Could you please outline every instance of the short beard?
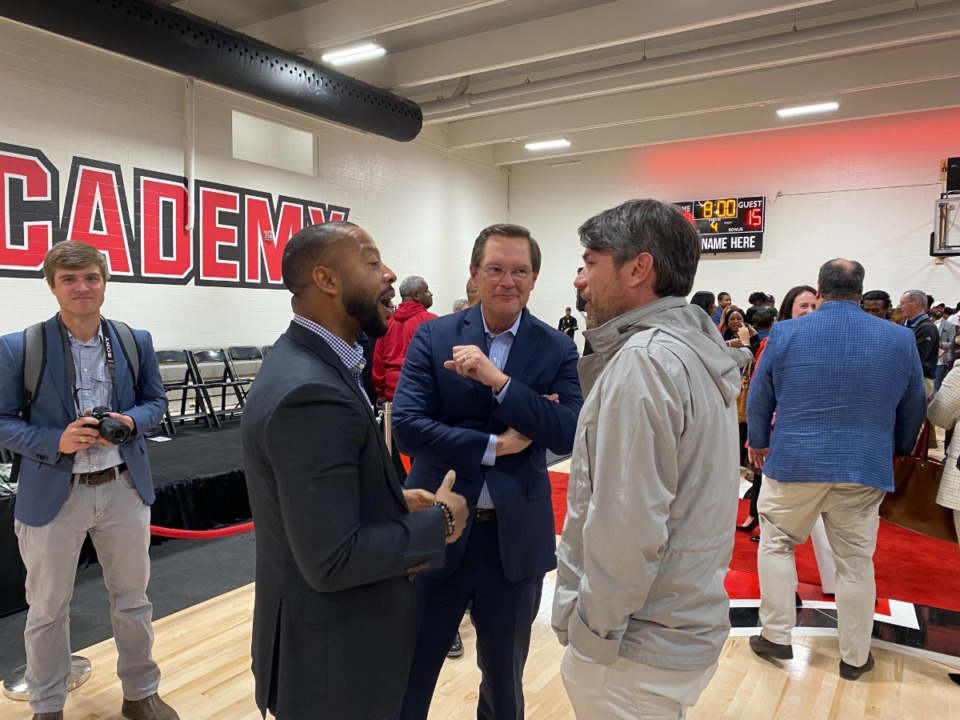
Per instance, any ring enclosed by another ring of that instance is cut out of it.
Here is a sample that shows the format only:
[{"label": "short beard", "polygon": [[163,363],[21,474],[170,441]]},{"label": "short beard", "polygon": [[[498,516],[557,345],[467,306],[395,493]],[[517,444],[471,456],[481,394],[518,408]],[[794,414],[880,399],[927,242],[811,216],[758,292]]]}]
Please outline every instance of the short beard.
[{"label": "short beard", "polygon": [[343,300],[344,307],[348,314],[360,324],[361,331],[373,338],[379,338],[386,334],[387,326],[379,311],[380,300],[379,295],[371,301],[361,293],[350,287],[344,289]]}]

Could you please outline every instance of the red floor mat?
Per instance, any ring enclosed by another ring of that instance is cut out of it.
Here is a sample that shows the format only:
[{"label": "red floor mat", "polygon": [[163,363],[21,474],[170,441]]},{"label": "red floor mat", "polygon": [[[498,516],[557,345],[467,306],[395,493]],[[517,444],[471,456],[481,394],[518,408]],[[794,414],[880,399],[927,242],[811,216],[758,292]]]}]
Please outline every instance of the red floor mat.
[{"label": "red floor mat", "polygon": [[[876,552],[874,558],[878,596],[960,612],[960,548],[950,543],[932,539],[881,521]],[[756,557],[758,544],[751,542],[746,533],[735,533],[735,544],[730,570],[756,574]],[[798,582],[819,588],[819,578],[810,541],[796,549]],[[561,533],[566,510],[567,473],[549,472],[553,490],[552,496],[557,534]],[[741,500],[737,522],[742,522],[748,513],[748,502]]]}]

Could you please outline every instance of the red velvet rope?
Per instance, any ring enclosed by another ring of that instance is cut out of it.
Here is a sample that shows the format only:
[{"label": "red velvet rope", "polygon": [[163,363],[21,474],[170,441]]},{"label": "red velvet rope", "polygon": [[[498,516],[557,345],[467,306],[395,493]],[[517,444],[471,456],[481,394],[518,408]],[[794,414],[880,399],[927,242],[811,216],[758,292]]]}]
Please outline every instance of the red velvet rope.
[{"label": "red velvet rope", "polygon": [[210,530],[202,530],[202,531],[167,528],[150,525],[150,530],[151,534],[163,537],[183,539],[212,539],[240,534],[254,530],[254,522],[250,522],[242,524]]}]

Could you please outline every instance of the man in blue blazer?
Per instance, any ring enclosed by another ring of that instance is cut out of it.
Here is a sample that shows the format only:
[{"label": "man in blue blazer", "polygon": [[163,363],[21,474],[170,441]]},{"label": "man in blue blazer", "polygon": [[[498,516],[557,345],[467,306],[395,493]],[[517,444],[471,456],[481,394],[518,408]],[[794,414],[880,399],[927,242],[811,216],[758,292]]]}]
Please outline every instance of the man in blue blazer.
[{"label": "man in blue blazer", "polygon": [[[842,679],[856,680],[875,665],[870,649],[876,591],[873,561],[879,523],[878,509],[885,493],[893,490],[893,455],[910,453],[924,417],[926,401],[922,370],[911,330],[863,313],[858,304],[863,291],[864,268],[853,260],[835,259],[821,266],[818,295],[824,302],[816,313],[773,325],[748,395],[748,428],[751,460],[765,472],[758,503],[761,537],[758,564],[761,592],[761,633],[749,642],[755,653],[769,659],[792,659],[791,632],[795,621],[794,596],[797,580],[793,548],[806,540],[818,516],[822,515],[837,565],[836,590]],[[774,411],[777,425],[770,436]]]},{"label": "man in blue blazer", "polygon": [[[59,302],[60,313],[43,324],[44,368],[34,402],[24,400],[24,333],[0,337],[0,445],[21,455],[15,518],[20,551],[27,570],[26,592],[29,609],[25,630],[26,676],[36,720],[61,720],[70,671],[69,608],[80,549],[88,531],[95,544],[111,602],[111,615],[119,657],[118,671],[123,691],[122,715],[132,720],[175,720],[178,716],[157,694],[161,673],[152,658],[152,606],[147,598],[150,505],[155,497],[143,434],[162,419],[167,403],[151,338],[146,331],[132,330],[139,358],[136,389],[128,358],[114,327],[100,316],[108,273],[104,256],[93,245],[71,241],[59,243],[46,254],[43,268],[46,281]],[[110,409],[109,417],[123,424],[130,432],[129,439],[116,446],[99,434],[99,421],[88,414],[99,405]]]},{"label": "man in blue blazer", "polygon": [[479,233],[471,257],[470,274],[479,291],[480,304],[465,311],[426,322],[418,330],[409,347],[394,400],[393,428],[400,449],[415,459],[405,485],[435,491],[448,469],[456,470],[458,490],[467,500],[471,516],[462,538],[450,546],[444,568],[423,573],[417,578],[418,638],[401,718],[426,718],[438,674],[469,601],[477,635],[478,663],[482,673],[478,718],[512,720],[523,717],[522,673],[529,647],[531,627],[539,606],[544,574],[556,567],[554,521],[545,453],[570,454],[578,415],[583,402],[577,372],[577,350],[571,339],[532,316],[525,307],[540,270],[541,252],[527,229],[514,225],[494,225]]}]

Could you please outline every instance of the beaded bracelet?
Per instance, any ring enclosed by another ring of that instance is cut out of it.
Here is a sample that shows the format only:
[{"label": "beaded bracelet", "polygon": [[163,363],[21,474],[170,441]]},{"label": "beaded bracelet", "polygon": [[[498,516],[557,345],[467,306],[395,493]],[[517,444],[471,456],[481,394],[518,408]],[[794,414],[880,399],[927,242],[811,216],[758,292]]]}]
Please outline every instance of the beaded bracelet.
[{"label": "beaded bracelet", "polygon": [[435,501],[433,505],[440,508],[444,514],[445,522],[445,536],[450,537],[455,532],[456,524],[452,512],[447,504],[441,501]]}]

